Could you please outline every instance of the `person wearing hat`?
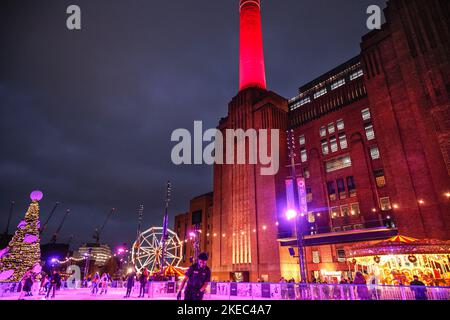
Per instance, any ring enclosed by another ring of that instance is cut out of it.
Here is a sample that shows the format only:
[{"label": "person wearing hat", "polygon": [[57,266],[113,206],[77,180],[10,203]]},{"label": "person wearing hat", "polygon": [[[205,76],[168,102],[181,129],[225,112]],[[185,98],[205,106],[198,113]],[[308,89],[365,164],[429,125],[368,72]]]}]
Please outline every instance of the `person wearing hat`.
[{"label": "person wearing hat", "polygon": [[211,279],[211,272],[207,264],[208,257],[207,253],[201,253],[198,257],[198,262],[194,264],[188,269],[182,282],[177,296],[178,300],[182,299],[181,298],[181,293],[187,281],[185,293],[185,300],[202,300],[206,289]]}]

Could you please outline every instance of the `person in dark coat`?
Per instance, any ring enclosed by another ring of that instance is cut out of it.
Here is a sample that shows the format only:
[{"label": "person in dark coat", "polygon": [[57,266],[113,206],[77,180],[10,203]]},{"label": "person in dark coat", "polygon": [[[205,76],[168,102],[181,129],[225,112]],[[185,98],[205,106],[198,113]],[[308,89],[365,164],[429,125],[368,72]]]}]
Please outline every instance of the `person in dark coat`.
[{"label": "person in dark coat", "polygon": [[134,286],[136,277],[136,273],[133,271],[131,271],[128,275],[126,280],[127,290],[126,294],[124,298],[129,298],[131,294],[132,289]]},{"label": "person in dark coat", "polygon": [[414,276],[413,278],[414,280],[410,283],[411,289],[415,294],[416,301],[417,300],[428,300],[427,293],[426,295],[427,291],[425,284],[419,280],[418,276]]},{"label": "person in dark coat", "polygon": [[181,293],[186,283],[187,283],[185,294],[185,300],[202,300],[205,292],[208,285],[211,280],[211,272],[207,264],[208,257],[207,253],[201,253],[198,257],[198,262],[194,264],[188,269],[182,282],[176,299],[181,300]]},{"label": "person in dark coat", "polygon": [[361,300],[370,300],[369,289],[368,291],[367,283],[365,278],[361,272],[357,272],[355,276],[355,278],[353,284],[357,285],[357,291],[358,295]]},{"label": "person in dark coat", "polygon": [[142,297],[143,299],[145,292],[145,288],[148,280],[147,276],[144,271],[140,276],[139,278],[140,288],[140,292],[138,297],[140,298]]},{"label": "person in dark coat", "polygon": [[51,298],[55,298],[55,294],[56,288],[60,286],[61,281],[61,277],[59,273],[55,270],[54,270],[49,280],[50,286],[47,292],[46,298],[48,298],[50,294],[50,293],[53,289],[53,292]]}]

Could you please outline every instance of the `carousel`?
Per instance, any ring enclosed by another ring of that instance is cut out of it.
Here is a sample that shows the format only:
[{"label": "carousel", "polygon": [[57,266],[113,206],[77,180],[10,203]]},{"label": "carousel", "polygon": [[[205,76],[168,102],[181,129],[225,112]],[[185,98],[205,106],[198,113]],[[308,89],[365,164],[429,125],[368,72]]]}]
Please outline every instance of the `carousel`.
[{"label": "carousel", "polygon": [[429,286],[450,286],[450,241],[444,241],[428,239],[416,239],[399,235],[384,241],[373,243],[362,243],[351,247],[346,252],[348,260],[354,267],[354,271],[364,271],[369,274],[373,274],[379,278],[379,283],[386,285],[402,285],[409,284],[412,280],[414,275],[417,275],[422,282]]}]

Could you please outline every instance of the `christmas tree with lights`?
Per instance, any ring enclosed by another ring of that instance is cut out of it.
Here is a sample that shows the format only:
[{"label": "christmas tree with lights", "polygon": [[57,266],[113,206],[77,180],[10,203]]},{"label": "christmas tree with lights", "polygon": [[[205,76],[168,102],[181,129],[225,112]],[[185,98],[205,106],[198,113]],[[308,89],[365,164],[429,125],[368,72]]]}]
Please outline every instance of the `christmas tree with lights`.
[{"label": "christmas tree with lights", "polygon": [[40,239],[39,202],[43,196],[42,192],[38,191],[33,191],[30,196],[32,201],[25,215],[25,219],[20,222],[14,235],[7,248],[0,250],[0,282],[16,282],[21,280],[26,272],[33,270],[34,273],[39,272],[40,266]]}]

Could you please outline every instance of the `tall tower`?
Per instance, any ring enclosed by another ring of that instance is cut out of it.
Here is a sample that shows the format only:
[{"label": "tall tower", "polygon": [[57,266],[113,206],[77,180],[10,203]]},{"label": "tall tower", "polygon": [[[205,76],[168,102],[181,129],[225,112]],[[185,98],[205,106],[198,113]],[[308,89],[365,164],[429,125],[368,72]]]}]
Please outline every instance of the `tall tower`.
[{"label": "tall tower", "polygon": [[265,65],[264,61],[263,44],[261,20],[260,7],[260,0],[240,0],[240,32],[239,73],[239,91],[251,87],[266,89]]},{"label": "tall tower", "polygon": [[[276,281],[280,278],[279,247],[277,239],[283,223],[280,216],[285,209],[285,167],[281,166],[276,175],[265,176],[261,175],[262,164],[216,164],[214,168],[214,192],[213,221],[212,262],[213,280],[234,280],[255,281],[260,278],[270,281]],[[279,131],[279,164],[286,163],[286,131],[288,104],[286,99],[266,89],[266,85],[261,28],[260,0],[239,0],[240,16],[240,69],[239,92],[229,104],[227,117],[221,120],[218,127],[226,138],[225,130],[246,130],[253,129],[258,131],[259,147],[261,144],[260,130],[266,130],[269,136],[274,131]],[[248,155],[252,144],[245,142],[246,155]],[[269,149],[274,141],[267,141]]]}]

